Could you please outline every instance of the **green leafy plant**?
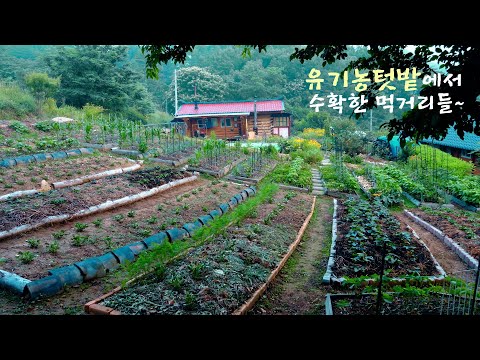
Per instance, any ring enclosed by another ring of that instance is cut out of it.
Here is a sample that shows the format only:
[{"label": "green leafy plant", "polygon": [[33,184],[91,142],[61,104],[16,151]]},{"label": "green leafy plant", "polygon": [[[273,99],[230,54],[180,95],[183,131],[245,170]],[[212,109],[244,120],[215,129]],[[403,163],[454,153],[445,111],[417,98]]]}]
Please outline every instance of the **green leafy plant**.
[{"label": "green leafy plant", "polygon": [[84,223],[75,223],[74,226],[77,232],[83,232],[88,226],[88,224]]},{"label": "green leafy plant", "polygon": [[21,263],[26,264],[30,263],[34,260],[35,256],[35,254],[29,251],[25,251],[23,252],[19,252],[17,255],[17,256],[21,262]]},{"label": "green leafy plant", "polygon": [[27,239],[26,241],[28,245],[32,248],[38,248],[40,244],[40,240],[39,239],[35,239],[31,238],[32,239]]},{"label": "green leafy plant", "polygon": [[72,245],[78,247],[79,247],[83,246],[89,242],[89,236],[82,236],[77,234],[72,237]]},{"label": "green leafy plant", "polygon": [[128,217],[133,218],[135,216],[135,212],[134,210],[130,210],[127,214]]},{"label": "green leafy plant", "polygon": [[203,276],[204,268],[205,268],[204,264],[200,263],[195,263],[197,264],[191,263],[188,267],[188,268],[193,279],[198,280],[200,280]]},{"label": "green leafy plant", "polygon": [[95,227],[101,227],[103,222],[103,219],[99,218],[95,220],[91,223],[93,223]]},{"label": "green leafy plant", "polygon": [[57,240],[55,240],[47,246],[47,251],[52,254],[56,254],[58,251],[60,246]]},{"label": "green leafy plant", "polygon": [[57,240],[59,240],[63,237],[65,236],[65,230],[59,230],[52,233],[53,238]]},{"label": "green leafy plant", "polygon": [[196,307],[197,301],[196,297],[194,294],[187,291],[185,294],[185,308],[189,310],[193,309]]},{"label": "green leafy plant", "polygon": [[113,218],[115,221],[120,222],[124,220],[124,215],[122,214],[118,214],[113,217]]},{"label": "green leafy plant", "polygon": [[168,282],[169,286],[171,286],[174,290],[178,292],[181,290],[184,283],[184,281],[182,277],[178,275],[174,275],[176,276],[171,277]]},{"label": "green leafy plant", "polygon": [[155,216],[153,215],[147,219],[147,222],[150,224],[154,224],[158,222],[158,218]]}]

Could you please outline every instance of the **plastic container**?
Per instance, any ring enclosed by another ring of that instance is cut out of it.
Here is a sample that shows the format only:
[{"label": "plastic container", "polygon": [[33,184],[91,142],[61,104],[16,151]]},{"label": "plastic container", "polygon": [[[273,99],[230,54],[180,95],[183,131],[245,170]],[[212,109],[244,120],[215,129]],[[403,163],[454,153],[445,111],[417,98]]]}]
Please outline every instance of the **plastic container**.
[{"label": "plastic container", "polygon": [[165,232],[162,232],[155,234],[143,240],[142,241],[148,249],[150,249],[156,245],[160,245],[165,241],[169,241],[166,233]]},{"label": "plastic container", "polygon": [[97,257],[95,258],[102,262],[107,272],[117,269],[120,265],[116,257],[112,252],[109,252],[105,254]]},{"label": "plastic container", "polygon": [[7,167],[16,166],[17,164],[15,159],[13,158],[7,158],[0,161],[0,167]]},{"label": "plastic container", "polygon": [[223,203],[218,206],[218,208],[221,210],[222,214],[222,215],[228,212],[229,208],[229,207],[228,203]]},{"label": "plastic container", "polygon": [[60,267],[52,269],[48,271],[49,275],[53,275],[58,277],[62,281],[64,285],[75,285],[79,284],[83,282],[83,277],[81,272],[77,266],[73,265],[68,266]]},{"label": "plastic container", "polygon": [[95,257],[93,258],[89,258],[82,261],[74,264],[76,266],[80,269],[85,281],[105,276],[107,272],[107,270],[104,265],[102,261]]},{"label": "plastic container", "polygon": [[221,210],[215,209],[213,210],[208,214],[213,217],[211,218],[216,218],[221,216],[222,214]]},{"label": "plastic container", "polygon": [[65,151],[60,151],[52,153],[51,154],[52,158],[55,159],[62,159],[67,158],[67,155]]},{"label": "plastic container", "polygon": [[146,250],[147,250],[147,247],[145,243],[141,241],[133,243],[127,245],[134,254],[135,255],[137,255]]},{"label": "plastic container", "polygon": [[204,225],[206,225],[210,222],[213,221],[212,215],[211,217],[208,213],[208,215],[204,215],[199,217],[198,220],[199,221]]},{"label": "plastic container", "polygon": [[117,257],[118,262],[122,264],[128,261],[132,262],[133,261],[135,260],[135,255],[128,245],[126,245],[111,252]]},{"label": "plastic container", "polygon": [[35,162],[35,158],[31,155],[23,155],[25,156],[20,156],[15,158],[16,162],[17,165],[22,164],[27,164],[33,162]]},{"label": "plastic container", "polygon": [[25,295],[31,298],[30,299],[34,300],[40,297],[46,297],[54,295],[63,291],[64,287],[64,282],[57,275],[51,275],[37,280],[35,280],[25,285],[24,294]]},{"label": "plastic container", "polygon": [[72,156],[77,156],[82,154],[81,150],[79,149],[74,149],[70,150],[67,150],[66,152],[67,156],[71,157]]},{"label": "plastic container", "polygon": [[185,229],[181,228],[174,228],[167,231],[166,232],[170,240],[170,242],[173,242],[181,240],[189,236],[189,234]]},{"label": "plastic container", "polygon": [[183,229],[184,229],[188,232],[191,237],[195,231],[202,227],[202,223],[200,221],[196,220],[195,222],[191,223],[187,223],[183,225]]}]

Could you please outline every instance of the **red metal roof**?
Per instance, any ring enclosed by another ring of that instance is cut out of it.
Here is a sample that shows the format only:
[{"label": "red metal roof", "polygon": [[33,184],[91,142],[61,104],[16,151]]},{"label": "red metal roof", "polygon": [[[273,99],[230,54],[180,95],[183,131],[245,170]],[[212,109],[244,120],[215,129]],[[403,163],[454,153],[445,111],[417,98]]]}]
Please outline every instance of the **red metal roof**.
[{"label": "red metal roof", "polygon": [[[240,102],[229,102],[207,103],[198,103],[198,109],[195,109],[195,103],[182,104],[178,110],[176,116],[196,115],[207,114],[220,114],[227,113],[225,114],[238,113],[249,113],[254,111],[254,101],[242,101]],[[280,111],[284,110],[284,105],[282,100],[262,100],[256,102],[257,112],[263,112]]]}]

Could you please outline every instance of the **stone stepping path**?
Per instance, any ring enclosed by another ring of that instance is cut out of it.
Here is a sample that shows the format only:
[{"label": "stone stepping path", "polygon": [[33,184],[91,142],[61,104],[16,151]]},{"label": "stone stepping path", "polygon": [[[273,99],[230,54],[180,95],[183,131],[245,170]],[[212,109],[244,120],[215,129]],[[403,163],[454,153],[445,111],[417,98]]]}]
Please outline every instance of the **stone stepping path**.
[{"label": "stone stepping path", "polygon": [[321,173],[317,170],[319,169],[312,168],[311,171],[312,171],[312,175],[313,189],[312,194],[315,195],[323,195],[325,194],[327,189],[326,188],[324,180],[322,178]]}]

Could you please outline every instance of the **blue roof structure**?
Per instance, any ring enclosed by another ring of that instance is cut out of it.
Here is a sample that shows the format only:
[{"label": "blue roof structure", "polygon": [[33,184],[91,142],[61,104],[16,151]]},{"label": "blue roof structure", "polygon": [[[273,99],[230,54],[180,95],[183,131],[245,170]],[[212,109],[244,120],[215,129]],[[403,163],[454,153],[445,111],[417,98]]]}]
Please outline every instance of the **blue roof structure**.
[{"label": "blue roof structure", "polygon": [[[472,133],[464,133],[464,140],[461,140],[456,131],[452,126],[448,130],[446,137],[442,140],[437,140],[433,139],[433,144],[445,146],[455,148],[473,151],[480,150],[480,136],[476,135]],[[421,140],[420,142],[428,144],[432,144],[432,138],[431,137]]]}]

